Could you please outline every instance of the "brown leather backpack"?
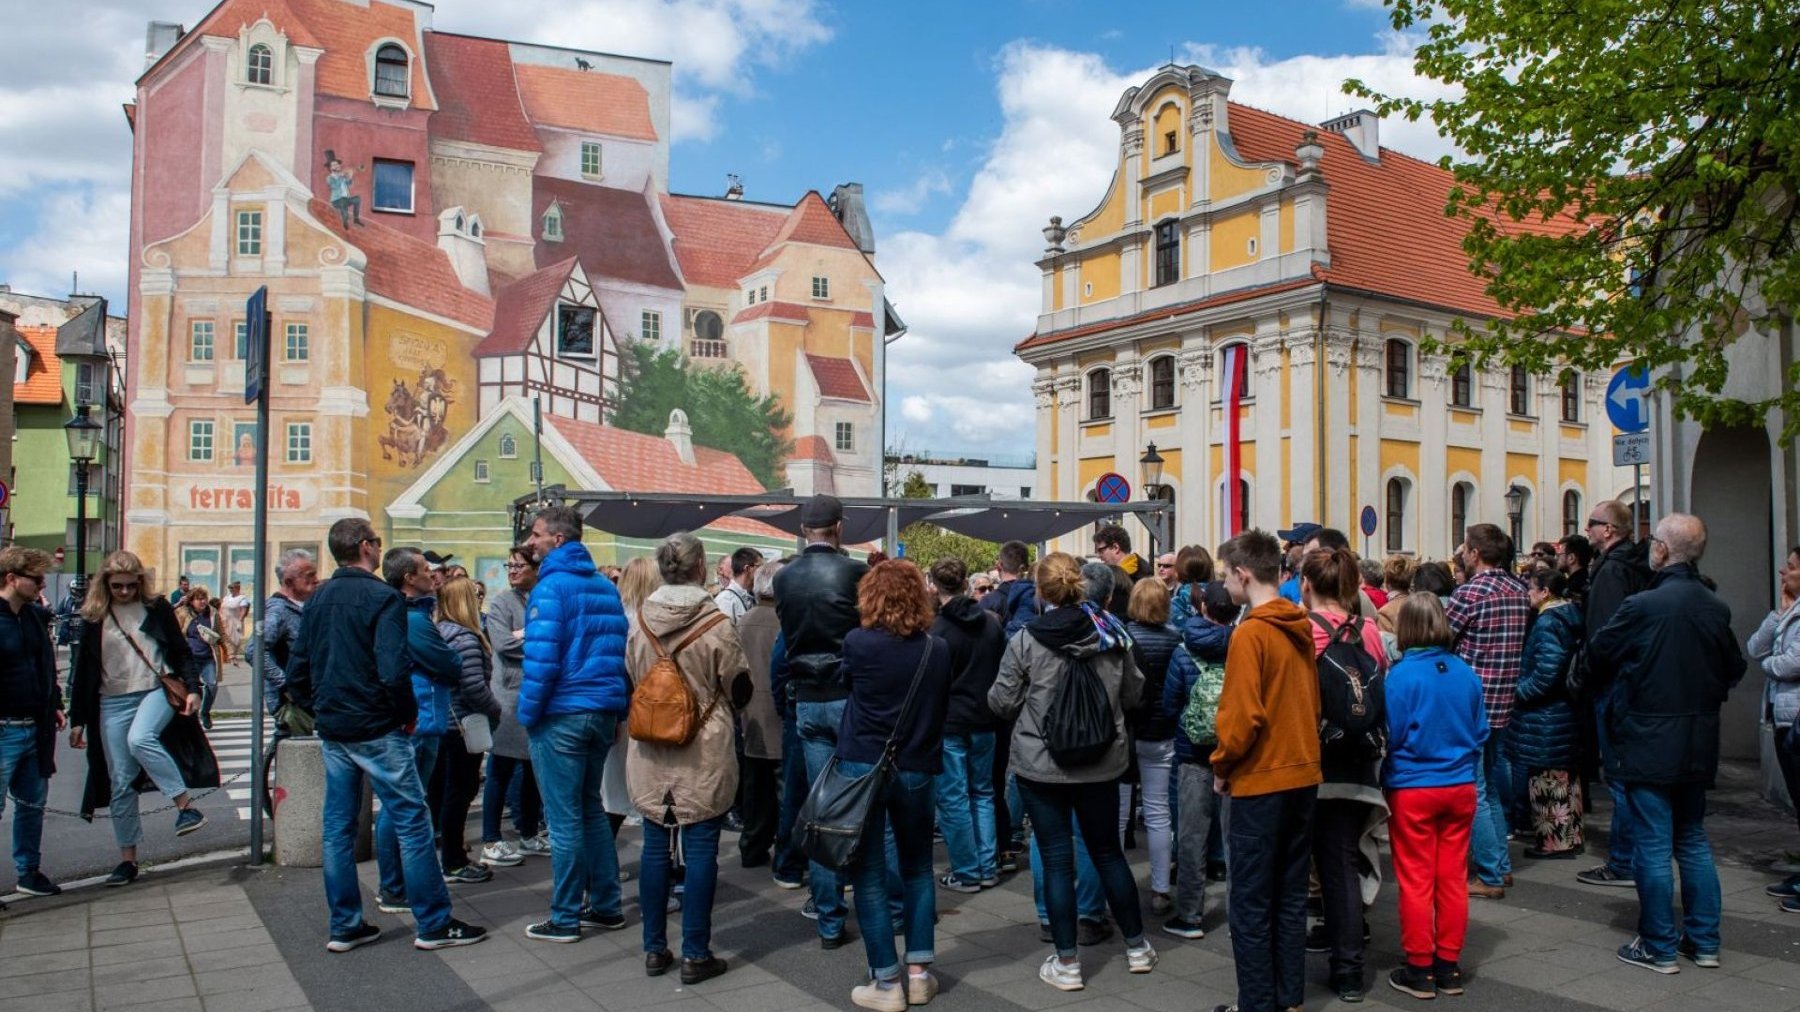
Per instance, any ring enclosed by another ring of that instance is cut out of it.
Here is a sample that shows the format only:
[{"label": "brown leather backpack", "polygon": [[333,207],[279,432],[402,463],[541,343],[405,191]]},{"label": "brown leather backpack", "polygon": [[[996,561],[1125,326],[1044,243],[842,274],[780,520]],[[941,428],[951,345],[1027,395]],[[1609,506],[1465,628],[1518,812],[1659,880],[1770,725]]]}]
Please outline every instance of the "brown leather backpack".
[{"label": "brown leather backpack", "polygon": [[685,746],[693,741],[724,694],[715,689],[712,699],[701,709],[674,657],[728,617],[719,612],[701,623],[671,651],[665,651],[661,638],[648,629],[640,605],[637,625],[652,645],[657,657],[632,692],[629,706],[627,730],[631,738],[641,742],[670,746]]}]

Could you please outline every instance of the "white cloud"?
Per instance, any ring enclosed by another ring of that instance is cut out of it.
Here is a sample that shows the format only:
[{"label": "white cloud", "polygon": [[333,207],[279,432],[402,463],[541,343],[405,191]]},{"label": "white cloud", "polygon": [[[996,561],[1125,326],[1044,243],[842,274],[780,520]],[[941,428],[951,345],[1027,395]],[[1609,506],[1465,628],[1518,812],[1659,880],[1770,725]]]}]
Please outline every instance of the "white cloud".
[{"label": "white cloud", "polygon": [[871,208],[880,213],[898,216],[917,214],[933,196],[952,192],[952,183],[947,173],[943,169],[933,168],[920,173],[909,185],[896,190],[885,190],[877,193],[870,199]]},{"label": "white cloud", "polygon": [[35,231],[20,243],[0,250],[0,276],[22,293],[59,296],[69,291],[72,273],[78,273],[80,290],[103,294],[115,300],[114,312],[123,314],[128,244],[129,194],[120,188],[81,188],[56,191],[38,205]]}]

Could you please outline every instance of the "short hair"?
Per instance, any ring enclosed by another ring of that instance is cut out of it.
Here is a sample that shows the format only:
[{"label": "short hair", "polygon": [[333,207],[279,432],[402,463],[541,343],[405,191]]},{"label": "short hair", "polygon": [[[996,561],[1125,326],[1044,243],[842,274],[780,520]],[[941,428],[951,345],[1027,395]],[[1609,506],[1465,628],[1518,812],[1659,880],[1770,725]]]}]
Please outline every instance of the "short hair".
[{"label": "short hair", "polygon": [[368,520],[359,518],[345,518],[337,521],[330,527],[327,537],[328,547],[334,560],[341,565],[351,565],[360,559],[361,545],[366,541],[375,539],[376,535]]},{"label": "short hair", "polygon": [[1062,552],[1052,552],[1042,557],[1038,562],[1036,572],[1036,589],[1038,594],[1047,604],[1058,607],[1078,603],[1082,594],[1082,578],[1081,567],[1073,556]]},{"label": "short hair", "polygon": [[302,563],[315,563],[314,555],[309,550],[298,548],[292,548],[283,552],[278,561],[275,572],[278,584],[284,582],[292,575],[292,569]]},{"label": "short hair", "polygon": [[786,560],[777,559],[760,566],[753,577],[753,595],[760,600],[774,600],[774,577],[787,565]]},{"label": "short hair", "polygon": [[516,558],[523,562],[533,569],[537,568],[538,563],[529,545],[521,543],[512,546],[509,550],[509,558]]},{"label": "short hair", "polygon": [[414,574],[424,555],[415,547],[396,547],[386,551],[382,561],[382,576],[385,582],[396,589],[401,589],[407,577]]},{"label": "short hair", "polygon": [[1552,556],[1557,552],[1557,547],[1553,542],[1541,541],[1533,544],[1528,554],[1534,557],[1540,557],[1546,555]]},{"label": "short hair", "polygon": [[53,563],[53,558],[49,553],[36,549],[13,545],[0,550],[0,578],[9,575],[41,579]]},{"label": "short hair", "polygon": [[1215,567],[1213,557],[1204,547],[1197,545],[1183,546],[1176,554],[1175,570],[1180,581],[1185,584],[1197,584],[1209,582],[1214,579]]},{"label": "short hair", "polygon": [[761,565],[763,561],[763,554],[754,548],[746,547],[741,547],[730,555],[732,572],[734,576],[740,575],[751,568]]},{"label": "short hair", "polygon": [[1454,634],[1442,604],[1437,595],[1429,593],[1412,593],[1404,599],[1395,622],[1396,645],[1402,652],[1418,647],[1439,647],[1449,649],[1454,643]]},{"label": "short hair", "polygon": [[1562,538],[1559,543],[1561,550],[1573,557],[1584,567],[1590,564],[1594,555],[1592,543],[1584,535],[1572,534]]},{"label": "short hair", "polygon": [[1220,547],[1219,558],[1227,569],[1246,569],[1257,582],[1267,584],[1275,584],[1279,576],[1283,554],[1281,546],[1274,536],[1260,529],[1251,529],[1237,535]]},{"label": "short hair", "polygon": [[1395,554],[1388,556],[1382,565],[1382,584],[1389,590],[1403,592],[1410,590],[1417,568],[1417,563],[1407,556]]},{"label": "short hair", "polygon": [[1168,623],[1170,611],[1170,593],[1161,580],[1148,579],[1136,582],[1130,592],[1127,616],[1133,621],[1152,626],[1160,626]]},{"label": "short hair", "polygon": [[655,549],[655,562],[662,581],[668,585],[696,585],[704,582],[706,559],[705,547],[699,538],[686,531],[679,531],[666,536]]},{"label": "short hair", "polygon": [[1121,525],[1112,524],[1100,527],[1093,535],[1093,542],[1097,550],[1106,547],[1117,547],[1120,551],[1128,553],[1132,551],[1130,536]]},{"label": "short hair", "polygon": [[1353,554],[1346,549],[1330,549],[1320,548],[1307,553],[1302,562],[1301,577],[1311,588],[1315,595],[1347,607],[1353,605],[1357,600],[1361,577],[1360,570]]},{"label": "short hair", "polygon": [[1349,550],[1351,546],[1347,537],[1343,531],[1333,528],[1322,528],[1309,541],[1316,541],[1320,548],[1331,550]]},{"label": "short hair", "polygon": [[1452,595],[1456,587],[1456,581],[1448,566],[1440,561],[1430,561],[1420,565],[1414,573],[1411,588],[1412,594],[1425,594],[1439,597]]},{"label": "short hair", "polygon": [[1030,564],[1030,549],[1023,541],[1012,540],[1005,543],[1000,547],[997,557],[997,566],[1003,572],[1016,577],[1024,574]]},{"label": "short hair", "polygon": [[905,559],[891,559],[879,563],[863,576],[857,587],[857,604],[862,627],[882,630],[899,637],[910,637],[929,628],[933,620],[933,603],[927,593],[923,576],[915,564]]},{"label": "short hair", "polygon": [[954,596],[963,592],[968,584],[967,566],[962,559],[952,556],[938,559],[929,569],[929,578],[936,589],[941,593]]},{"label": "short hair", "polygon": [[1512,543],[1510,537],[1495,524],[1480,523],[1468,527],[1465,537],[1465,543],[1483,563],[1489,566],[1504,566],[1512,553]]},{"label": "short hair", "polygon": [[1568,579],[1566,575],[1552,568],[1543,567],[1534,570],[1529,577],[1531,585],[1536,589],[1547,593],[1553,598],[1562,598],[1567,595]]},{"label": "short hair", "polygon": [[1706,550],[1707,534],[1704,523],[1695,515],[1684,513],[1669,513],[1662,517],[1656,525],[1654,538],[1664,545],[1667,552],[1667,562],[1671,564],[1699,562]]},{"label": "short hair", "polygon": [[1082,583],[1082,599],[1102,608],[1106,607],[1113,592],[1114,578],[1112,567],[1107,564],[1099,562],[1087,562],[1080,566],[1080,575]]},{"label": "short hair", "polygon": [[573,507],[565,505],[549,505],[538,511],[533,517],[532,527],[541,521],[545,524],[546,533],[563,537],[568,541],[581,542],[583,532],[583,520],[580,512]]},{"label": "short hair", "polygon": [[1598,515],[1606,522],[1621,532],[1629,541],[1635,532],[1635,527],[1632,523],[1632,512],[1630,507],[1617,500],[1607,500],[1596,504],[1592,515]]},{"label": "short hair", "polygon": [[1384,583],[1384,572],[1382,563],[1373,559],[1364,559],[1359,563],[1362,583],[1372,588],[1381,588]]}]

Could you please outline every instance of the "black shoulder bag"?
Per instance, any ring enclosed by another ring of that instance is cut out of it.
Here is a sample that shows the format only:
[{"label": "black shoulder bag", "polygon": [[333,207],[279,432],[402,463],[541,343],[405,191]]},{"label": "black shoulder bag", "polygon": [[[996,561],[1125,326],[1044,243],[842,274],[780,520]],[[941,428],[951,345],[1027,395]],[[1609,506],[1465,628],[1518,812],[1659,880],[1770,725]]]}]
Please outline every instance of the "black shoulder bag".
[{"label": "black shoulder bag", "polygon": [[834,754],[813,784],[797,816],[795,828],[801,850],[810,859],[835,870],[845,870],[856,864],[861,852],[864,828],[872,807],[881,795],[891,773],[899,735],[906,722],[933,648],[932,640],[927,636],[921,659],[903,703],[898,719],[884,746],[882,756],[871,771],[861,776],[852,777],[840,771],[838,757]]}]

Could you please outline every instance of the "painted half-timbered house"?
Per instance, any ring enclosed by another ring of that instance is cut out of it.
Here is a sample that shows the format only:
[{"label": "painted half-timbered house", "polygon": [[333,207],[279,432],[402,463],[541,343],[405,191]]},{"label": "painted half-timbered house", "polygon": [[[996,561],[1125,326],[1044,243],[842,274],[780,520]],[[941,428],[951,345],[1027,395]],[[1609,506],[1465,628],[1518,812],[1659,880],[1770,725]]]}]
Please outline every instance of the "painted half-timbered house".
[{"label": "painted half-timbered house", "polygon": [[478,363],[479,411],[484,416],[507,397],[541,398],[545,413],[600,424],[617,395],[620,372],[619,346],[588,278],[577,259],[572,257],[508,284],[497,294],[494,330],[473,351]]}]

